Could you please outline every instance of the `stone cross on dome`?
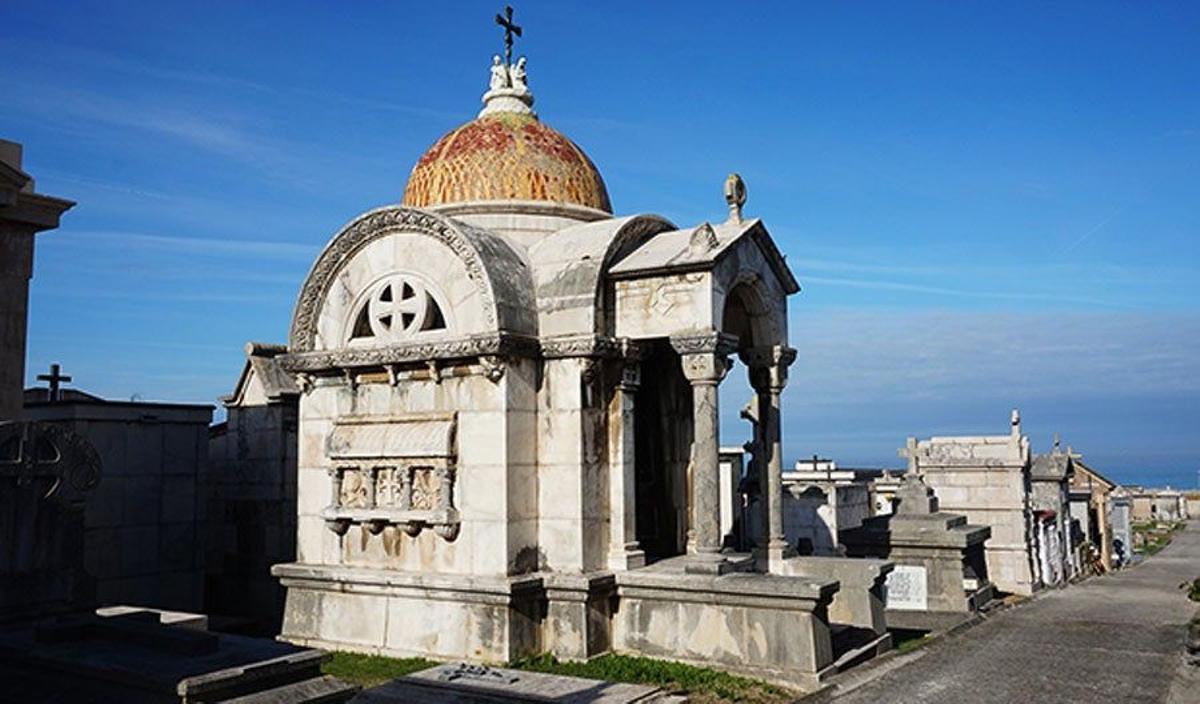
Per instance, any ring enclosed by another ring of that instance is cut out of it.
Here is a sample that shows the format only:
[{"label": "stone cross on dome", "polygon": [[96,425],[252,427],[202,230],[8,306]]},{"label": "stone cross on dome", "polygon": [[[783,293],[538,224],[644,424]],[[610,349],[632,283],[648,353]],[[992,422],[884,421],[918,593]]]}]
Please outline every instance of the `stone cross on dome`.
[{"label": "stone cross on dome", "polygon": [[480,117],[500,113],[515,113],[537,117],[532,108],[534,100],[527,84],[526,59],[523,55],[513,64],[512,59],[512,50],[513,36],[521,37],[523,29],[512,21],[513,10],[511,6],[506,6],[504,14],[497,14],[494,21],[505,30],[505,51],[503,59],[499,54],[493,56],[490,71],[489,89],[483,96],[484,107],[479,114]]},{"label": "stone cross on dome", "polygon": [[512,66],[512,54],[513,36],[522,37],[522,28],[513,22],[513,15],[514,11],[511,6],[506,6],[504,16],[498,13],[495,17],[496,24],[504,28],[505,36],[505,62],[506,66]]}]

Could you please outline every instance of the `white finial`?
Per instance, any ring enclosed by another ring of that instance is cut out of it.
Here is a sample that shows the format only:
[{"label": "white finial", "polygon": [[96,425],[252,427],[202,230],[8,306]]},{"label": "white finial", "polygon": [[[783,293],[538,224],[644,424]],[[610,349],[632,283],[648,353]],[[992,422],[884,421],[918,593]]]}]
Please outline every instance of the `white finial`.
[{"label": "white finial", "polygon": [[725,182],[725,198],[730,210],[729,222],[736,223],[742,223],[742,208],[746,201],[746,188],[745,183],[738,173],[730,173]]},{"label": "white finial", "polygon": [[505,64],[497,54],[492,61],[489,89],[482,97],[484,107],[479,114],[480,117],[498,113],[510,113],[530,115],[536,118],[536,113],[531,109],[535,99],[527,86],[526,59],[523,55],[516,63],[510,66]]},{"label": "white finial", "polygon": [[1021,432],[1020,425],[1021,420],[1020,417],[1020,413],[1018,409],[1013,409],[1011,415],[1011,433],[1014,438],[1019,437]]}]

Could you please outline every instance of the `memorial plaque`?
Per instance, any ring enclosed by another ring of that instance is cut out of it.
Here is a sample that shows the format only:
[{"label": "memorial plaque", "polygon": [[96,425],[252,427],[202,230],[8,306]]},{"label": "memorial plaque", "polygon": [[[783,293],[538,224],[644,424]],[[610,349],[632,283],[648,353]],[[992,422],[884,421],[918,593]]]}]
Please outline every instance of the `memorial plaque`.
[{"label": "memorial plaque", "polygon": [[923,611],[928,609],[927,578],[926,570],[924,566],[897,565],[894,570],[888,575],[886,583],[886,609]]}]

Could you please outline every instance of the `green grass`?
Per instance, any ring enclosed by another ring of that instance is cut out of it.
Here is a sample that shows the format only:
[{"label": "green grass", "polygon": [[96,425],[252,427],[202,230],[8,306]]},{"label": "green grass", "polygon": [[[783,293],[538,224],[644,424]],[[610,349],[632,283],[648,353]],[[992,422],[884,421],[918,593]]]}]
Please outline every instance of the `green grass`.
[{"label": "green grass", "polygon": [[1185,582],[1180,585],[1180,589],[1186,590],[1188,599],[1196,602],[1200,602],[1200,578],[1197,578],[1189,582]]},{"label": "green grass", "polygon": [[902,654],[914,651],[922,647],[930,642],[930,640],[925,632],[913,630],[891,629],[893,649],[899,654]]},{"label": "green grass", "polygon": [[1182,529],[1187,524],[1183,521],[1170,524],[1153,522],[1142,522],[1133,524],[1133,529],[1135,533],[1143,537],[1142,545],[1135,548],[1135,552],[1145,555],[1155,555],[1171,543],[1174,533]]},{"label": "green grass", "polygon": [[[693,704],[723,704],[729,702],[748,702],[756,704],[779,704],[793,700],[796,695],[788,690],[768,683],[715,670],[656,659],[609,654],[584,662],[561,662],[547,654],[523,658],[509,663],[505,667],[521,670],[619,682],[658,686],[669,692],[686,692]],[[393,658],[336,651],[322,668],[323,672],[368,689],[440,663],[421,658]]]},{"label": "green grass", "polygon": [[611,681],[659,686],[668,692],[686,692],[691,702],[698,704],[726,702],[745,702],[770,703],[791,701],[796,695],[786,689],[761,681],[716,670],[657,659],[612,654],[604,655],[586,662],[561,662],[547,654],[514,660],[509,666],[516,669]]},{"label": "green grass", "polygon": [[379,685],[400,677],[434,666],[440,663],[420,658],[394,658],[345,652],[334,652],[331,659],[322,665],[322,672],[361,686],[365,688]]}]

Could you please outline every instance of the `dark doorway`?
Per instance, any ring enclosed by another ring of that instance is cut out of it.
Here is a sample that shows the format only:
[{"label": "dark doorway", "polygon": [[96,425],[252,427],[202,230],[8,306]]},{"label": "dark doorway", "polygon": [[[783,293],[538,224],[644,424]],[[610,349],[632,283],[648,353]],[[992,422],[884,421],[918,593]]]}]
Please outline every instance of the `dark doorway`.
[{"label": "dark doorway", "polygon": [[635,403],[635,458],[637,539],[649,562],[681,554],[685,548],[687,521],[687,469],[692,439],[692,416],[691,387],[683,375],[680,358],[665,340],[644,344],[641,380]]}]

